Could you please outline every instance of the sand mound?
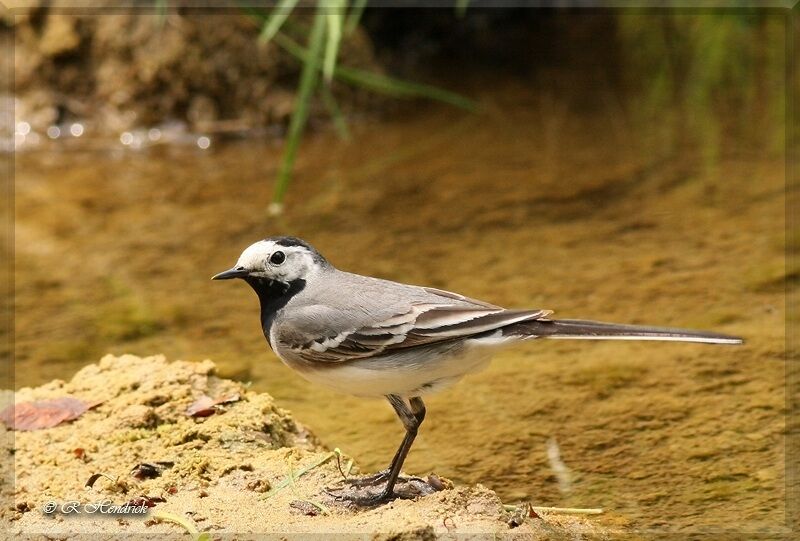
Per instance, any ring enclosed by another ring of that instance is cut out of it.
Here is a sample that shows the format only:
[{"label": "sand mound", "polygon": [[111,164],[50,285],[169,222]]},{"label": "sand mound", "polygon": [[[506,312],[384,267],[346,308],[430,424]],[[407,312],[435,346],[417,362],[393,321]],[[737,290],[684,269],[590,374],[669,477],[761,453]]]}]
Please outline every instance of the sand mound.
[{"label": "sand mound", "polygon": [[[208,533],[209,539],[260,533],[285,534],[290,538],[315,533],[381,539],[483,538],[489,536],[531,538],[565,535],[603,537],[608,534],[585,519],[556,515],[529,518],[520,525],[508,525],[513,513],[506,511],[495,493],[481,486],[451,488],[414,500],[396,501],[372,510],[352,509],[333,502],[323,489],[339,482],[352,461],[322,448],[313,435],[268,395],[249,392],[246,385],[214,377],[214,363],[167,362],[162,356],[144,358],[126,355],[119,357],[108,356],[78,372],[69,383],[56,380],[35,389],[24,388],[12,395],[16,403],[69,396],[92,403],[93,407],[76,420],[52,428],[27,432],[4,429],[5,452],[14,459],[3,462],[3,495],[6,503],[0,511],[3,528],[17,537],[61,537],[78,533],[92,533],[98,539],[130,533],[172,534],[185,539],[189,528]],[[146,514],[106,516],[85,511],[102,500],[115,504],[151,505]],[[226,400],[203,417],[191,416],[186,411],[203,396]],[[76,500],[80,514],[43,513],[47,502],[63,503]],[[84,486],[95,474],[101,474],[90,487]]]}]

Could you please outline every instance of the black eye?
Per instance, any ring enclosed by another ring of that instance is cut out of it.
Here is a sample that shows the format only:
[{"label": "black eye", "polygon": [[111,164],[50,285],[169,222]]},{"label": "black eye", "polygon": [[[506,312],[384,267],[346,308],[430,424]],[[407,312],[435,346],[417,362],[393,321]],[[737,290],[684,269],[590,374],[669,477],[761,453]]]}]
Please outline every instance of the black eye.
[{"label": "black eye", "polygon": [[280,251],[275,251],[271,256],[269,260],[271,264],[275,265],[279,265],[283,263],[284,262],[286,258],[284,252]]}]

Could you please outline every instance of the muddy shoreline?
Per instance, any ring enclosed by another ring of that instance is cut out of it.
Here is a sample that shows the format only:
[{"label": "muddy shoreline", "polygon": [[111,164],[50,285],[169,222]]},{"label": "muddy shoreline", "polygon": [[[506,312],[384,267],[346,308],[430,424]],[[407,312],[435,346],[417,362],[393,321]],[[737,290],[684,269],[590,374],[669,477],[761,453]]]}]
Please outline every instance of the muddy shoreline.
[{"label": "muddy shoreline", "polygon": [[[570,536],[605,538],[611,533],[588,519],[542,512],[509,526],[514,516],[491,490],[481,486],[455,486],[415,500],[399,500],[371,510],[355,509],[335,501],[323,490],[342,481],[342,469],[357,471],[350,458],[325,449],[311,433],[267,394],[251,392],[246,385],[214,376],[214,363],[167,362],[163,356],[142,358],[126,354],[120,357],[109,356],[80,370],[69,382],[56,380],[36,388],[24,388],[4,398],[18,403],[69,396],[97,404],[76,420],[43,430],[13,432],[4,428],[4,454],[14,458],[3,462],[3,504],[0,515],[4,530],[19,538],[61,537],[84,533],[102,539],[133,533],[164,534],[184,539],[189,528],[210,533],[210,539],[226,538],[233,534],[277,533],[292,538],[315,534],[334,535],[338,538],[370,536],[374,539],[415,539],[507,537],[518,539]],[[106,501],[116,505],[150,505],[147,515],[108,516],[86,513],[86,505]],[[212,413],[202,417],[188,415],[187,409],[202,396],[232,397]],[[42,512],[48,502],[64,502],[76,501],[84,513]],[[154,467],[143,473],[143,463]]]}]

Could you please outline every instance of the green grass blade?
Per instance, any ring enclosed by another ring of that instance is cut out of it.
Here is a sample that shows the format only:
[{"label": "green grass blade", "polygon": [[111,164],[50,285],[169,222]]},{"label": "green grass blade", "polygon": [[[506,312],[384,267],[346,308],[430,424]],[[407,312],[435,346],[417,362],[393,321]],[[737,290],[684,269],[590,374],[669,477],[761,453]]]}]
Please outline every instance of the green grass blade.
[{"label": "green grass blade", "polygon": [[172,522],[181,526],[191,535],[194,541],[210,541],[211,537],[209,532],[199,532],[194,522],[189,518],[157,510],[153,514],[153,518],[162,521]]},{"label": "green grass blade", "polygon": [[168,6],[167,0],[156,0],[155,3],[156,20],[159,28],[163,27],[166,21]]},{"label": "green grass blade", "polygon": [[336,77],[342,81],[369,89],[375,92],[381,93],[396,97],[403,98],[421,97],[438,101],[467,110],[474,111],[477,107],[475,102],[459,94],[430,85],[403,80],[351,67],[339,66],[336,72]]},{"label": "green grass blade", "polygon": [[334,450],[315,462],[300,470],[295,474],[290,468],[291,477],[288,477],[281,482],[272,486],[269,491],[259,498],[261,500],[265,500],[269,499],[287,487],[293,485],[295,480],[333,459],[333,458],[340,459],[342,453],[339,448],[335,448]]},{"label": "green grass blade", "polygon": [[466,14],[467,9],[470,3],[470,0],[456,0],[455,9],[456,14],[459,18],[463,18]]},{"label": "green grass blade", "polygon": [[277,5],[273,8],[269,17],[264,23],[263,28],[258,38],[259,43],[266,44],[275,36],[296,5],[299,0],[280,0]]},{"label": "green grass blade", "polygon": [[314,21],[309,36],[309,49],[303,60],[303,67],[300,82],[290,123],[285,150],[274,191],[273,202],[274,208],[279,209],[287,190],[300,141],[307,121],[309,104],[318,79],[318,75],[323,48],[325,24],[325,15],[322,8],[318,8],[314,16]]},{"label": "green grass blade", "polygon": [[[467,110],[474,111],[477,107],[476,102],[458,94],[434,86],[406,81],[360,69],[338,65],[333,72],[335,78],[347,83],[363,87],[376,92],[403,98],[422,97],[438,101]],[[297,58],[304,62],[309,55],[306,49],[283,33],[277,33],[274,39],[276,43]]]},{"label": "green grass blade", "polygon": [[342,25],[346,8],[346,0],[330,0],[326,2],[327,18],[327,41],[323,66],[323,71],[325,79],[328,83],[332,80],[338,54],[338,51],[342,36]]},{"label": "green grass blade", "polygon": [[350,133],[344,116],[341,111],[335,98],[328,85],[322,84],[320,87],[320,92],[323,102],[330,114],[338,135],[342,140],[349,141],[350,137]]},{"label": "green grass blade", "polygon": [[367,4],[367,0],[354,0],[345,24],[344,31],[346,36],[353,33],[358,25],[362,16],[364,10]]}]

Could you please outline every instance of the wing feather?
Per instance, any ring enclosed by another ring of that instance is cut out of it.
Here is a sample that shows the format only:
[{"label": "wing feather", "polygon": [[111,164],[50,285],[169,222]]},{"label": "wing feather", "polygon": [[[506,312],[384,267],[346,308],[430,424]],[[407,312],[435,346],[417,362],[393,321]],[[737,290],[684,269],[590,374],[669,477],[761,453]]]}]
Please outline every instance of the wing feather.
[{"label": "wing feather", "polygon": [[542,318],[553,312],[548,310],[502,310],[467,319],[461,321],[432,328],[415,326],[412,332],[421,336],[440,337],[459,337],[477,334],[523,321]]},{"label": "wing feather", "polygon": [[[338,363],[367,358],[396,350],[418,347],[455,339],[466,338],[523,321],[545,318],[553,312],[546,310],[508,310],[483,303],[476,305],[442,303],[441,304],[425,303],[412,304],[406,311],[391,316],[386,319],[358,328],[347,329],[334,336],[324,336],[300,343],[279,337],[282,346],[288,349],[292,355],[306,362],[325,362]],[[436,291],[437,295],[462,301],[467,298],[452,294],[451,298]],[[285,333],[285,337],[298,337],[296,333]]]},{"label": "wing feather", "polygon": [[429,310],[419,315],[414,322],[414,330],[425,329],[434,330],[445,327],[461,324],[490,315],[503,312],[503,309],[488,309],[484,308],[470,309],[466,309],[462,307],[443,306]]}]

